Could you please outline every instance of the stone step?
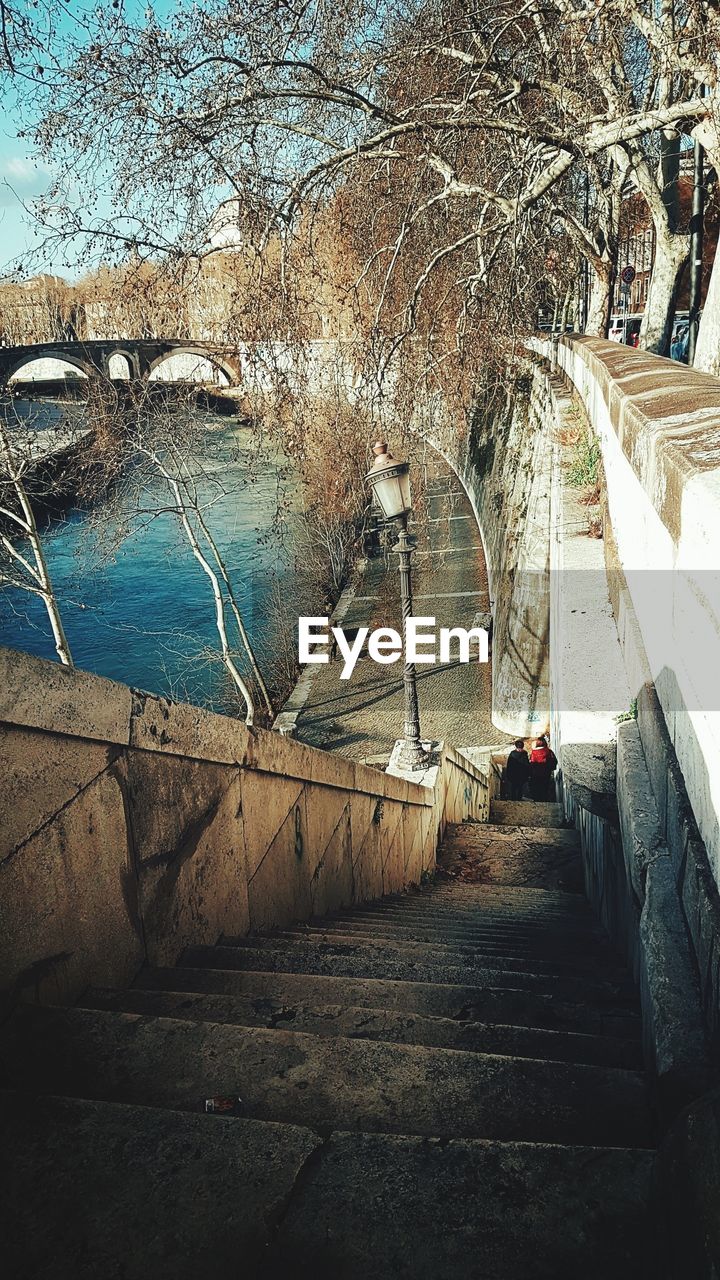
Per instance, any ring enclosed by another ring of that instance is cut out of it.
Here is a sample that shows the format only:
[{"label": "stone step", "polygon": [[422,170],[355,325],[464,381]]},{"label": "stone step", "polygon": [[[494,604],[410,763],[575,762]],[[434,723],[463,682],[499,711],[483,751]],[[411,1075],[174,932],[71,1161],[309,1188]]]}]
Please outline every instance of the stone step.
[{"label": "stone step", "polygon": [[227,970],[211,967],[192,968],[176,966],[171,968],[144,968],[135,980],[134,988],[146,990],[217,994],[235,997],[267,998],[293,1004],[356,1006],[468,1022],[501,1023],[640,1041],[641,1023],[637,1009],[606,1002],[591,1004],[561,998],[557,992],[547,994],[514,988],[481,988],[466,984],[443,984],[282,972]]},{"label": "stone step", "polygon": [[523,954],[509,943],[478,945],[434,938],[429,941],[401,938],[393,930],[382,934],[299,927],[295,929],[270,934],[221,937],[219,945],[226,946],[270,949],[283,954],[288,947],[318,947],[325,954],[383,956],[454,968],[467,967],[471,969],[499,967],[505,970],[562,976],[583,975],[591,979],[627,983],[629,993],[634,989],[626,970],[616,959],[609,956],[588,958],[576,952],[568,956],[541,956],[537,950]]},{"label": "stone step", "polygon": [[295,1280],[297,1258],[309,1260],[302,1277],[389,1280],[641,1280],[658,1280],[662,1276],[652,1193],[654,1160],[653,1152],[467,1141],[440,1142],[387,1136],[333,1134],[311,1166],[291,1201],[270,1254],[271,1274],[279,1280]]},{"label": "stone step", "polygon": [[571,939],[577,938],[609,942],[608,936],[600,925],[583,917],[566,917],[537,913],[525,916],[513,911],[488,910],[483,906],[456,911],[438,905],[431,908],[392,906],[385,908],[378,905],[347,913],[311,920],[310,925],[322,927],[329,923],[336,924],[353,923],[368,925],[382,923],[390,927],[450,927],[468,932],[482,932],[496,936],[539,938],[561,937]]},{"label": "stone step", "polygon": [[593,938],[606,942],[610,939],[600,923],[586,915],[561,915],[535,912],[524,914],[517,910],[502,910],[485,904],[455,911],[440,905],[418,906],[393,902],[385,906],[368,906],[326,916],[317,916],[310,924],[335,923],[418,925],[441,928],[448,927],[473,932],[488,932],[495,936],[526,937],[531,938],[551,936]]},{"label": "stone step", "polygon": [[[536,956],[545,960],[600,965],[620,965],[621,962],[607,940],[578,934],[571,938],[562,933],[542,931],[534,935],[508,929],[494,931],[489,928],[483,931],[431,923],[403,925],[386,921],[381,917],[372,920],[346,920],[315,921],[308,925],[300,924],[285,932],[293,936],[310,936],[314,933],[322,933],[329,937],[341,937],[396,940],[401,942],[475,949],[483,954],[515,955],[521,957]],[[275,936],[271,933],[254,936]]]},{"label": "stone step", "polygon": [[530,886],[500,885],[454,881],[439,881],[425,888],[378,900],[387,905],[393,905],[403,901],[412,901],[418,904],[435,904],[464,910],[477,905],[513,910],[517,909],[522,913],[539,912],[544,915],[555,913],[566,917],[595,919],[589,903],[584,897],[574,892]]},{"label": "stone step", "polygon": [[123,1280],[224,1280],[241,1272],[249,1280],[307,1280],[308,1276],[366,1280],[369,1257],[377,1280],[434,1280],[449,1275],[466,1280],[488,1275],[493,1280],[575,1280],[642,1280],[659,1274],[648,1213],[653,1165],[652,1151],[419,1138],[337,1132],[324,1142],[312,1131],[291,1126],[63,1098],[0,1094],[5,1164],[3,1257],[6,1273],[18,1279],[93,1280],[122,1272]]},{"label": "stone step", "polygon": [[14,1280],[91,1280],[112,1276],[130,1280],[223,1280],[237,1274],[240,1257],[244,1276],[266,1275],[268,1243],[306,1162],[320,1146],[320,1138],[306,1128],[92,1101],[0,1092],[3,1159],[8,1177],[3,1179],[3,1270]]},{"label": "stone step", "polygon": [[396,937],[400,940],[432,943],[432,941],[494,949],[504,948],[508,953],[565,957],[569,955],[590,957],[617,962],[619,956],[608,940],[601,932],[517,928],[489,923],[483,927],[474,927],[449,921],[385,919],[382,915],[354,919],[350,916],[338,918],[315,919],[307,926],[300,924],[294,927],[301,932],[305,927],[319,931],[357,936]]},{"label": "stone step", "polygon": [[324,1133],[337,1129],[444,1137],[481,1137],[513,1141],[642,1146],[653,1144],[652,1126],[641,1073],[612,1068],[290,1032],[89,1010],[20,1005],[6,1025],[1,1048],[2,1077],[7,1086],[27,1094],[53,1092],[63,1095],[188,1111],[201,1110],[206,1096],[240,1095],[245,1118],[308,1126]]},{"label": "stone step", "polygon": [[485,963],[462,959],[456,966],[448,964],[444,956],[436,959],[404,955],[399,948],[346,944],[285,943],[282,947],[272,947],[272,940],[256,937],[237,941],[241,945],[196,946],[183,951],[181,962],[185,967],[210,967],[282,972],[311,973],[364,978],[390,978],[398,980],[517,988],[541,992],[572,1000],[615,1004],[633,1008],[638,1002],[629,979],[624,978],[619,982],[535,972],[503,965],[499,960]]},{"label": "stone step", "polygon": [[576,829],[553,826],[523,825],[518,823],[494,822],[492,820],[486,823],[464,823],[448,825],[443,840],[443,849],[450,844],[464,844],[485,843],[488,839],[510,842],[518,832],[522,833],[528,842],[546,844],[555,850],[564,849],[571,851],[579,851],[581,846],[580,833]]},{"label": "stone step", "polygon": [[499,824],[506,824],[531,827],[564,828],[564,818],[561,804],[554,802],[492,800],[490,806],[490,821]]},{"label": "stone step", "polygon": [[429,1017],[410,1012],[355,1006],[306,1004],[265,996],[231,996],[134,988],[126,991],[90,990],[79,1003],[81,1007],[189,1020],[283,1029],[328,1036],[338,1035],[356,1039],[367,1039],[485,1053],[640,1069],[642,1065],[641,1045],[636,1041],[507,1025],[460,1023],[449,1018]]},{"label": "stone step", "polygon": [[438,874],[456,881],[583,893],[583,871],[578,833],[572,830],[480,824],[466,824],[448,829],[438,861]]}]

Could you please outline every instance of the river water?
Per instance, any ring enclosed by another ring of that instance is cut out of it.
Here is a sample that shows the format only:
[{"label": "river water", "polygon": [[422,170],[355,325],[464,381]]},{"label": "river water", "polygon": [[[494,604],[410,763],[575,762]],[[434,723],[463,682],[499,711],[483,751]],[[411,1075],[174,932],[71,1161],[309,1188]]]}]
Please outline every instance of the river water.
[{"label": "river water", "polygon": [[[176,514],[162,510],[168,503],[168,488],[161,476],[130,473],[110,495],[92,508],[67,510],[45,521],[43,543],[75,666],[146,690],[219,710],[237,711],[238,699],[221,664],[210,581],[193,555]],[[207,417],[206,450],[191,464],[200,502],[208,505],[204,515],[224,560],[248,630],[264,666],[272,669],[283,629],[289,638],[297,613],[293,511],[297,490],[284,460],[261,446],[251,428]],[[47,658],[56,657],[43,602],[23,591],[5,586],[0,591],[0,643]]]}]

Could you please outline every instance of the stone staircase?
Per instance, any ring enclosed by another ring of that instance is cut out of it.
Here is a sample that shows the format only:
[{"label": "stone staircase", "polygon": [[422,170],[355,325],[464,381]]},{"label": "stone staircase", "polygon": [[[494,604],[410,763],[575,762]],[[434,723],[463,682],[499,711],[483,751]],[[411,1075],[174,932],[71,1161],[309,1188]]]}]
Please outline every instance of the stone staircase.
[{"label": "stone staircase", "polygon": [[[637,994],[581,893],[577,833],[563,829],[557,806],[495,803],[489,824],[449,829],[433,886],[271,935],[221,939],[217,946],[191,946],[174,969],[145,969],[129,991],[89,990],[77,1008],[18,1007],[5,1025],[2,1046],[3,1145],[14,1177],[5,1197],[4,1256],[13,1278],[110,1277],[191,1280],[287,1278],[409,1280],[659,1280],[652,1206],[653,1126],[643,1077]],[[202,1114],[206,1097],[240,1097],[233,1116]]]}]

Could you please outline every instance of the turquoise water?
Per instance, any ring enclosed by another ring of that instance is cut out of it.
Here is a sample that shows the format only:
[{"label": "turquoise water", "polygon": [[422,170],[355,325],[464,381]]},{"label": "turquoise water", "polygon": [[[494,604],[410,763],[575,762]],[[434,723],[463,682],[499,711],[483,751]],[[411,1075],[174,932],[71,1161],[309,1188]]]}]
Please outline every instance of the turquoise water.
[{"label": "turquoise water", "polygon": [[[47,522],[42,533],[46,555],[75,665],[143,689],[218,709],[233,710],[238,701],[217,658],[219,647],[211,585],[192,553],[177,516],[161,510],[168,502],[168,487],[157,474],[146,484],[140,472],[129,472],[115,492],[91,510],[69,510]],[[251,430],[216,419],[207,423],[206,446],[191,465],[201,504],[211,503],[205,517],[225,562],[249,633],[265,664],[273,656],[278,642],[278,611],[295,606],[292,507],[294,485],[279,457],[259,448]],[[0,643],[47,658],[56,657],[46,613],[41,602],[21,590],[5,588],[0,591]]]}]

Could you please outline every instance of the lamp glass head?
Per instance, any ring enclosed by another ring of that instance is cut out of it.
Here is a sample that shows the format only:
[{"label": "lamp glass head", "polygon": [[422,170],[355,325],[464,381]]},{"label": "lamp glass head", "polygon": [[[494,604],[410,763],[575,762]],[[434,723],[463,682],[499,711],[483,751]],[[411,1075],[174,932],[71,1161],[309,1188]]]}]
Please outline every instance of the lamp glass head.
[{"label": "lamp glass head", "polygon": [[366,478],[372,487],[379,505],[386,519],[397,519],[409,513],[411,509],[411,495],[409,475],[409,463],[405,461],[398,461],[389,453],[387,445],[383,442],[379,442],[374,446],[375,460]]}]

